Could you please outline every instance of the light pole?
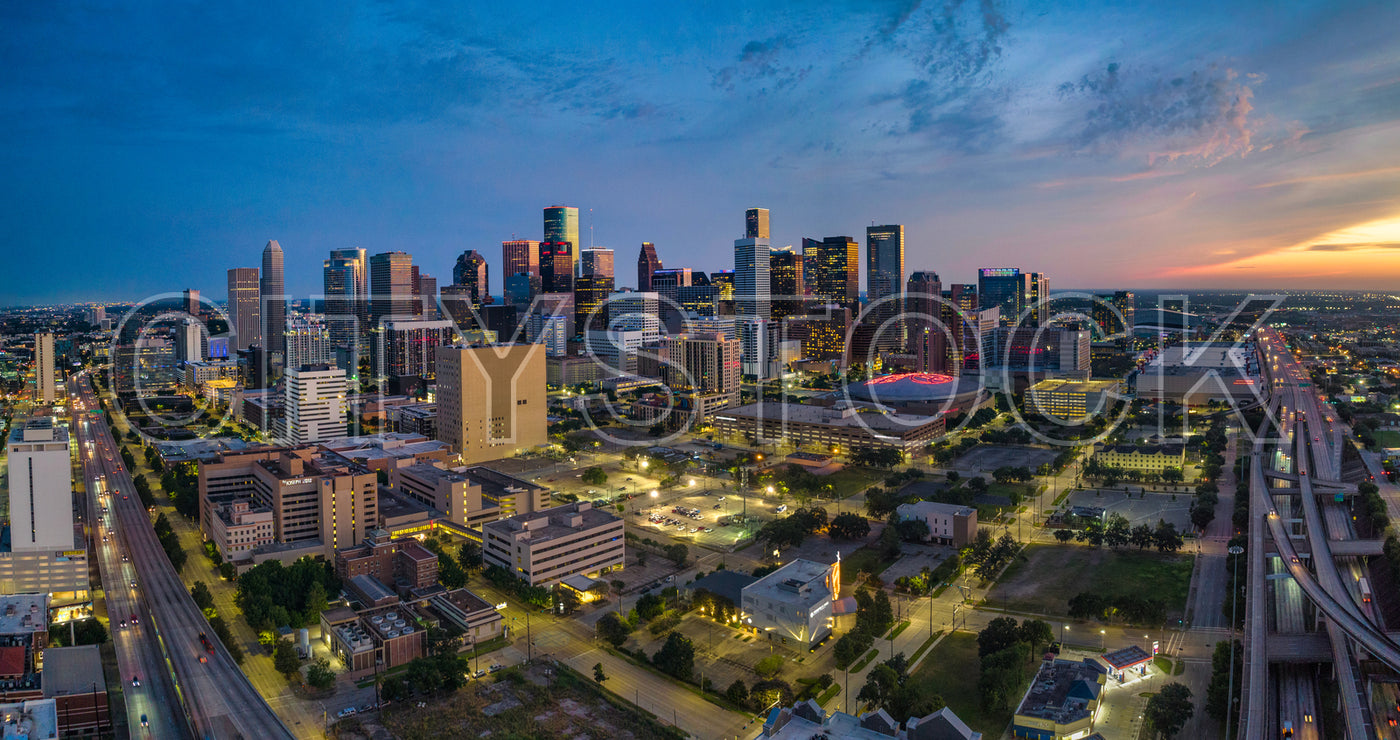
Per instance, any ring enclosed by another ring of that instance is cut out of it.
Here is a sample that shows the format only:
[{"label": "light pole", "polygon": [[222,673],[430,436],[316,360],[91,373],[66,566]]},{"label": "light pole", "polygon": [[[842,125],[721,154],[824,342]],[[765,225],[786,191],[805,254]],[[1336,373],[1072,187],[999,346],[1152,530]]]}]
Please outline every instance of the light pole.
[{"label": "light pole", "polygon": [[1238,556],[1244,553],[1244,547],[1237,545],[1228,547],[1227,552],[1234,557],[1233,572],[1230,597],[1232,601],[1232,619],[1230,629],[1230,663],[1227,704],[1226,740],[1230,739],[1230,729],[1233,722],[1234,685],[1233,681],[1235,661],[1235,631],[1237,622],[1238,588]]}]

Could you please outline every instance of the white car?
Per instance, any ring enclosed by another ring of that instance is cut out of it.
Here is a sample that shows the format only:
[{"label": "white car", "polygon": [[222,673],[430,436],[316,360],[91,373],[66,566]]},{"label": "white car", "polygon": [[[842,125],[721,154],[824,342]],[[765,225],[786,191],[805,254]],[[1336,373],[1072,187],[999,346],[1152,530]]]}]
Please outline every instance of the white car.
[{"label": "white car", "polygon": [[786,512],[788,508],[786,504],[783,504],[776,508],[777,513],[782,513]]}]

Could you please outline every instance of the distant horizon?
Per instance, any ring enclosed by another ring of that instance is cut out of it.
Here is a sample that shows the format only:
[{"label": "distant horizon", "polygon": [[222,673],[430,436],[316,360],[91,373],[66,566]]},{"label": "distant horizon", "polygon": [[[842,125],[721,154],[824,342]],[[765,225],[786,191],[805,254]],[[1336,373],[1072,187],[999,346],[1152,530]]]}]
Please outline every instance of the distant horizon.
[{"label": "distant horizon", "polygon": [[220,290],[227,268],[255,265],[270,233],[286,250],[286,287],[296,295],[320,290],[322,261],[331,249],[404,250],[445,286],[457,253],[476,248],[491,261],[498,292],[501,240],[542,238],[544,207],[562,203],[579,208],[579,245],[613,246],[623,275],[642,241],[654,242],[663,265],[729,266],[749,206],[769,208],[773,246],[799,245],[802,238],[846,234],[863,243],[867,224],[905,225],[907,265],[966,280],[978,266],[1005,265],[1048,274],[1050,284],[1187,285],[1179,290],[1229,289],[1243,278],[1271,289],[1387,289],[1400,284],[1400,43],[1400,4],[1345,4],[1305,0],[1283,13],[1266,1],[1138,6],[1094,0],[1045,7],[1011,0],[945,4],[888,1],[832,6],[763,1],[734,5],[587,5],[553,2],[412,9],[353,0],[316,7],[123,8],[27,6],[7,8],[2,162],[7,268],[0,276],[0,303],[47,304],[141,296],[186,287]]}]

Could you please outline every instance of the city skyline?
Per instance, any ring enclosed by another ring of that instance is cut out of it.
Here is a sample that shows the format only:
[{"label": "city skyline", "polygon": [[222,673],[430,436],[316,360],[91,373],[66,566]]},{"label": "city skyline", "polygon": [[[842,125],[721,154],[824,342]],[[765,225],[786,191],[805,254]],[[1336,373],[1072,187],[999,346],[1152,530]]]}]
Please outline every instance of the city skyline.
[{"label": "city skyline", "polygon": [[[962,277],[985,265],[1074,263],[1080,274],[1056,279],[1063,288],[1386,288],[1400,278],[1400,162],[1399,50],[1387,40],[1400,8],[1312,3],[1278,14],[1265,3],[1147,10],[1082,4],[1039,13],[1020,5],[952,3],[946,11],[916,3],[820,10],[782,4],[741,10],[673,8],[665,17],[613,8],[597,13],[567,6],[425,16],[328,7],[305,44],[306,22],[232,8],[217,18],[152,12],[13,15],[7,93],[7,226],[18,259],[0,285],[1,304],[136,299],[174,283],[218,294],[227,264],[256,265],[255,250],[271,238],[284,245],[289,295],[319,293],[322,262],[331,249],[410,252],[431,274],[444,275],[459,252],[473,248],[494,259],[496,245],[511,238],[541,239],[540,208],[559,202],[578,208],[578,245],[612,247],[628,262],[641,241],[654,242],[664,262],[709,271],[729,267],[737,212],[757,204],[772,210],[775,248],[898,222],[907,226],[906,268]],[[543,12],[571,34],[548,32],[537,22]],[[53,256],[77,253],[60,272]]]}]

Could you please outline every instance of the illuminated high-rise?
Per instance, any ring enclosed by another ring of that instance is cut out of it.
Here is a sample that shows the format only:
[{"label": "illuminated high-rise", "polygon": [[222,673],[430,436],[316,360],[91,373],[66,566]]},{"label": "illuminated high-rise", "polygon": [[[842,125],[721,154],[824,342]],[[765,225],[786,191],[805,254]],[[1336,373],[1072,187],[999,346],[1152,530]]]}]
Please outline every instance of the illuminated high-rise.
[{"label": "illuminated high-rise", "polygon": [[463,286],[467,289],[473,308],[479,309],[490,297],[489,288],[489,269],[485,257],[475,250],[466,250],[458,258],[452,272],[454,285]]},{"label": "illuminated high-rise", "polygon": [[614,249],[597,247],[580,250],[581,265],[579,274],[585,276],[605,277],[611,279],[615,278],[614,267]]},{"label": "illuminated high-rise", "polygon": [[904,306],[905,342],[905,353],[915,355],[917,370],[931,372],[943,371],[947,365],[947,336],[944,331],[941,279],[936,272],[919,270],[911,273],[905,288]]},{"label": "illuminated high-rise", "polygon": [[34,345],[34,365],[36,392],[34,401],[46,405],[53,404],[56,398],[55,375],[55,335],[49,331],[42,331],[35,334]]},{"label": "illuminated high-rise", "polygon": [[262,266],[260,286],[260,300],[262,304],[262,337],[264,349],[270,353],[282,354],[286,348],[284,338],[287,297],[285,291],[283,264],[283,253],[279,243],[275,240],[269,240],[262,254]]},{"label": "illuminated high-rise", "polygon": [[771,239],[769,220],[769,210],[765,208],[751,208],[746,211],[746,227],[745,238],[762,239]]},{"label": "illuminated high-rise", "polygon": [[652,290],[651,278],[654,273],[662,268],[662,263],[656,252],[655,245],[650,242],[643,242],[638,256],[637,265],[638,280],[637,291],[647,292]]},{"label": "illuminated high-rise", "polygon": [[326,327],[332,346],[347,349],[354,349],[357,358],[362,336],[367,331],[369,318],[366,250],[357,248],[331,250],[328,259],[323,262],[323,286],[324,290]]},{"label": "illuminated high-rise", "polygon": [[[566,242],[573,246],[575,258],[580,247],[579,234],[579,213],[578,208],[568,206],[557,205],[544,208],[543,215],[543,242]],[[570,273],[574,265],[570,264]]]},{"label": "illuminated high-rise", "polygon": [[539,262],[540,242],[530,240],[511,240],[502,242],[502,274],[507,277],[522,273],[526,273],[539,277]]},{"label": "illuminated high-rise", "polygon": [[[903,225],[885,225],[867,227],[867,298],[869,308],[863,322],[880,327],[900,313],[902,302],[899,298],[904,282],[904,259],[905,237]],[[892,348],[902,343],[902,331],[898,328],[886,327],[877,335],[883,349],[887,344]]]},{"label": "illuminated high-rise", "polygon": [[252,345],[261,344],[261,322],[259,274],[258,268],[235,268],[227,270],[227,306],[229,327],[233,336],[231,343],[233,350],[243,350]]},{"label": "illuminated high-rise", "polygon": [[1049,319],[1049,292],[1048,279],[1045,273],[1028,273],[1026,280],[1026,292],[1023,309],[1028,314],[1025,320],[1020,323],[1024,326],[1035,327],[1042,327]]},{"label": "illuminated high-rise", "polygon": [[384,321],[390,319],[408,319],[414,315],[415,292],[414,288],[412,255],[401,251],[374,254],[369,261],[370,283],[370,318],[371,328],[376,328]]},{"label": "illuminated high-rise", "polygon": [[852,317],[858,316],[860,311],[859,292],[859,244],[849,236],[826,237],[820,242],[804,238],[804,267],[811,261],[815,252],[815,260],[810,272],[816,283],[811,286],[817,304],[837,304],[847,309]]},{"label": "illuminated high-rise", "polygon": [[565,241],[561,242],[545,241],[540,244],[540,274],[542,291],[546,293],[569,293],[573,292],[574,268],[574,243]]},{"label": "illuminated high-rise", "polygon": [[1013,325],[1018,322],[1025,307],[1025,299],[1027,292],[1027,280],[1029,275],[1023,274],[1019,268],[981,268],[978,273],[979,279],[978,285],[979,311],[991,308],[999,308],[1002,322]]},{"label": "illuminated high-rise", "polygon": [[781,249],[771,249],[769,258],[771,307],[771,318],[778,323],[789,317],[802,315],[804,310],[803,255],[789,247]]}]

